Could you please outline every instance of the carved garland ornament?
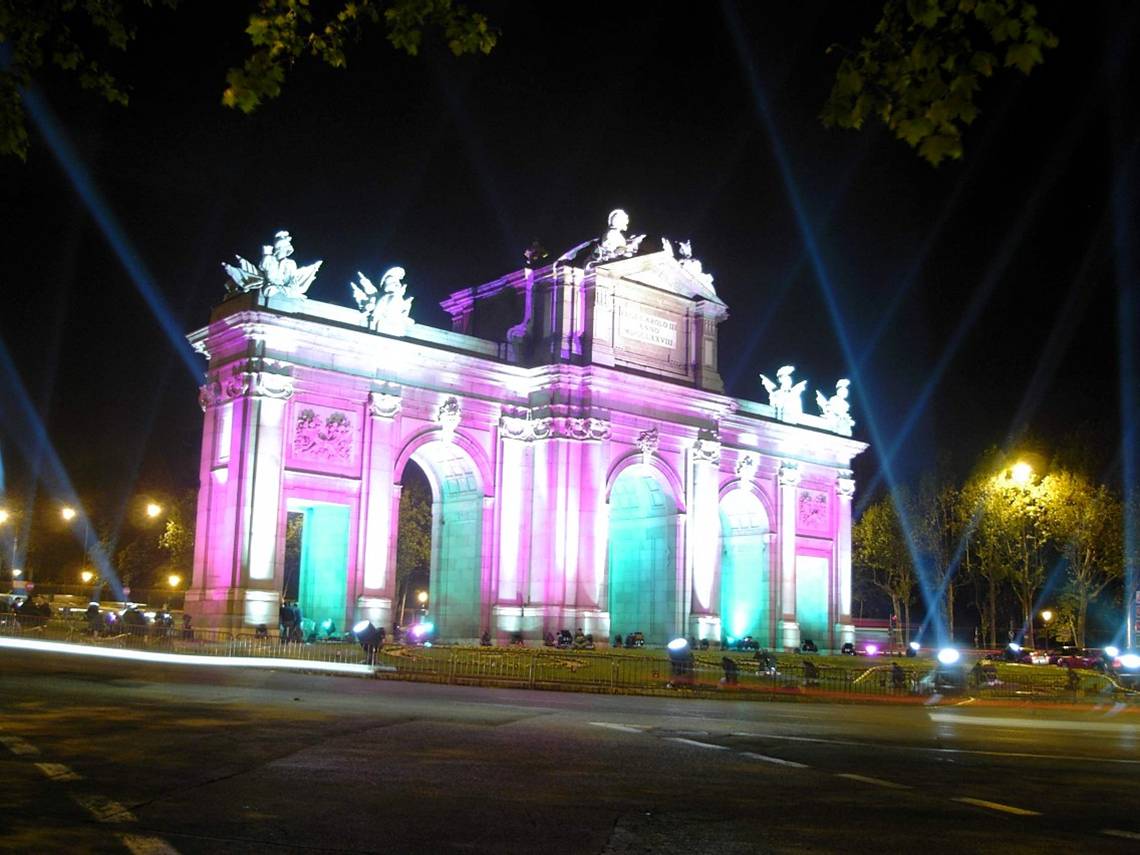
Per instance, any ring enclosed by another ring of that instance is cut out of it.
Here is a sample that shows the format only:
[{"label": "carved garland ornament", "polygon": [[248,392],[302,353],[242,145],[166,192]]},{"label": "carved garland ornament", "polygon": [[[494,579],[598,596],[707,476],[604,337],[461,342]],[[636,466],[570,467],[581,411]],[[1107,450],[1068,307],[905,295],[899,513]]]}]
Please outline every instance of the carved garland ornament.
[{"label": "carved garland ornament", "polygon": [[794,487],[799,484],[802,476],[797,463],[787,461],[780,464],[778,475],[778,479],[780,487]]}]

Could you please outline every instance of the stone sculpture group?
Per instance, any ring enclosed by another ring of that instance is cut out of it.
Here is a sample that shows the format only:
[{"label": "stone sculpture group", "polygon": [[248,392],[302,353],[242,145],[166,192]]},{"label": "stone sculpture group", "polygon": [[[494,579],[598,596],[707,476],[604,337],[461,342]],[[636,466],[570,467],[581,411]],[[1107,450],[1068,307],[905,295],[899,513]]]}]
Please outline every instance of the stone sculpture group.
[{"label": "stone sculpture group", "polygon": [[[323,261],[300,267],[290,257],[294,251],[289,231],[281,230],[275,233],[273,243],[262,246],[262,259],[257,266],[237,255],[238,266],[222,263],[230,281],[225,284],[230,294],[259,291],[267,297],[280,296],[303,300]],[[350,285],[363,325],[381,334],[406,336],[416,322],[409,316],[414,297],[406,296],[405,269],[395,265],[385,271],[378,287],[362,273]],[[604,236],[571,250],[593,246],[589,263],[596,264],[632,257],[639,253],[645,234],[626,237],[630,222],[627,212],[619,208],[610,212]],[[784,365],[777,370],[775,383],[764,374],[760,375],[776,419],[791,424],[804,423],[801,397],[808,381],[793,382],[794,365]],[[850,381],[844,377],[836,382],[834,395],[828,396],[817,389],[816,401],[822,421],[830,431],[851,437],[854,421],[850,414],[849,392]],[[690,241],[677,241],[676,248],[668,238],[662,238],[662,250],[705,289],[715,295],[712,275],[704,271],[701,262],[693,257]]]}]

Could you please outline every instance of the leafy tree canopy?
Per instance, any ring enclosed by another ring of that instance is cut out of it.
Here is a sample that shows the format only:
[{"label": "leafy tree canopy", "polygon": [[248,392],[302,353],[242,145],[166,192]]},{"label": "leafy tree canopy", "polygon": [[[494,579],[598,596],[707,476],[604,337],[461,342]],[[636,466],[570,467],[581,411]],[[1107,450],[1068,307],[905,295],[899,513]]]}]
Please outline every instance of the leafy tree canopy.
[{"label": "leafy tree canopy", "polygon": [[[439,31],[454,55],[489,53],[497,42],[497,33],[485,17],[452,0],[246,0],[254,5],[246,30],[253,49],[240,67],[230,69],[222,102],[247,113],[280,94],[288,71],[296,61],[308,56],[338,69],[347,65],[347,50],[371,28],[384,26],[389,44],[409,55],[417,56],[427,30]],[[128,104],[128,90],[111,69],[113,54],[124,52],[136,38],[139,13],[158,5],[175,9],[181,0],[0,0],[0,155],[26,156],[28,141],[22,92],[46,65],[75,74],[80,85],[113,103]]]},{"label": "leafy tree canopy", "polygon": [[983,79],[993,76],[998,68],[1015,68],[1026,75],[1043,61],[1043,50],[1056,47],[1059,39],[1037,20],[1036,6],[1024,0],[887,0],[872,35],[861,40],[858,48],[837,48],[844,52],[832,90],[820,116],[826,127],[861,129],[868,119],[878,119],[935,167],[947,158],[959,159],[963,154],[962,133],[979,113],[974,99]]}]

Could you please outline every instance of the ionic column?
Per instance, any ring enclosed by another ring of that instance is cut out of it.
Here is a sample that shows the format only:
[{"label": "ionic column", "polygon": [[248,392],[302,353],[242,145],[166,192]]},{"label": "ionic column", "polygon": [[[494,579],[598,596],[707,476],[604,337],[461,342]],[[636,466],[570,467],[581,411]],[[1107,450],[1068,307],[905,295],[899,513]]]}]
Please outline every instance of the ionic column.
[{"label": "ionic column", "polygon": [[690,453],[692,469],[692,494],[690,498],[690,516],[693,522],[695,535],[690,541],[692,591],[684,594],[691,597],[693,614],[708,615],[717,610],[717,559],[720,546],[720,530],[718,500],[718,479],[721,444],[711,433],[697,439]]},{"label": "ionic column", "polygon": [[360,596],[372,600],[382,597],[394,597],[394,564],[396,524],[399,511],[393,513],[393,502],[398,503],[399,489],[394,487],[392,435],[401,406],[400,397],[388,392],[371,392],[368,399],[369,427],[363,490],[362,523],[363,583]]},{"label": "ionic column", "polygon": [[241,518],[241,587],[273,588],[279,528],[284,446],[286,432],[285,417],[287,403],[294,390],[292,378],[283,375],[255,372],[243,375],[242,383],[245,441],[241,446],[242,458],[239,471],[241,486],[240,508]]},{"label": "ionic column", "polygon": [[797,463],[786,461],[780,464],[778,475],[779,491],[780,593],[780,610],[781,616],[779,635],[781,646],[786,649],[798,648],[800,641],[800,630],[796,617],[795,565],[796,561],[796,491],[802,477]]},{"label": "ionic column", "polygon": [[838,570],[838,623],[836,630],[840,644],[849,642],[854,644],[855,632],[851,617],[852,589],[851,545],[851,519],[852,501],[855,490],[855,482],[850,471],[843,471],[836,480],[836,491],[838,510],[836,538],[836,562]]}]

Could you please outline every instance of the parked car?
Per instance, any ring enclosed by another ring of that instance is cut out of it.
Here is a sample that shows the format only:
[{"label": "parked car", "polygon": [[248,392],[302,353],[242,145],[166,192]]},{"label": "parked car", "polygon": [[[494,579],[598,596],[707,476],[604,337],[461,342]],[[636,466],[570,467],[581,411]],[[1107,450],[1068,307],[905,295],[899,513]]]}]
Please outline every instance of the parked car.
[{"label": "parked car", "polygon": [[1067,647],[1051,652],[1050,659],[1051,663],[1062,667],[1086,669],[1104,671],[1110,663],[1108,658],[1102,649]]}]

